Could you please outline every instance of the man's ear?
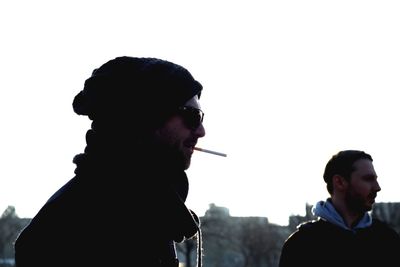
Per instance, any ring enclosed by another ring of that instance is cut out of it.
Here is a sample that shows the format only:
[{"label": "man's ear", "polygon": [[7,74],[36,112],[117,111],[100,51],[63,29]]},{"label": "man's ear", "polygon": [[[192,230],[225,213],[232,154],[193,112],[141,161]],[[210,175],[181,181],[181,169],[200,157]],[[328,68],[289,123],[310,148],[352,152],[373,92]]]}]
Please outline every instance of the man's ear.
[{"label": "man's ear", "polygon": [[342,191],[346,189],[347,189],[348,183],[348,182],[343,176],[335,174],[332,179],[333,183],[333,188],[334,186],[335,190]]}]

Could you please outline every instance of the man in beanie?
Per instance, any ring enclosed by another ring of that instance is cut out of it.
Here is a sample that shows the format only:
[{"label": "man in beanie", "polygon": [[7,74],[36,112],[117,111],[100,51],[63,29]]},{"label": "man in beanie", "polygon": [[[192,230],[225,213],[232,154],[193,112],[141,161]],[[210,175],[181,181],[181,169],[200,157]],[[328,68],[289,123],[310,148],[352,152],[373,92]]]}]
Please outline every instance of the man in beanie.
[{"label": "man in beanie", "polygon": [[[15,258],[17,267],[96,266],[110,266],[178,267],[175,243],[196,237],[200,242],[201,238],[198,217],[184,205],[188,192],[188,181],[185,170],[189,167],[193,150],[199,138],[204,137],[203,116],[199,102],[202,86],[184,67],[161,59],[128,57],[124,56],[109,61],[93,71],[92,76],[86,80],[83,90],[76,95],[73,102],[73,109],[77,114],[88,116],[93,123],[86,135],[87,146],[82,154],[78,154],[74,159],[76,166],[74,177],[50,197],[28,226],[21,233],[15,243]],[[201,266],[201,253],[198,260]],[[197,252],[201,252],[201,243]]]},{"label": "man in beanie", "polygon": [[377,267],[400,266],[400,236],[384,222],[372,218],[370,214],[378,192],[381,190],[373,164],[372,156],[362,151],[354,150],[344,150],[334,155],[328,162],[323,176],[330,196],[326,201],[319,201],[314,208],[314,215],[318,217],[318,220],[303,223],[298,228],[286,241],[283,247],[279,267],[309,266],[313,267],[320,266],[329,267],[348,266]]}]

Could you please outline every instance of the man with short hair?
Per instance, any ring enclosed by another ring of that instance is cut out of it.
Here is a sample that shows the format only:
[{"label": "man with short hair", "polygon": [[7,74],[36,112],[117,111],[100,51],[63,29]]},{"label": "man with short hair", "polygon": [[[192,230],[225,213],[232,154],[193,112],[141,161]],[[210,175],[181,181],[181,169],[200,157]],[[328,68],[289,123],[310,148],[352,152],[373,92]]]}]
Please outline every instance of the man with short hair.
[{"label": "man with short hair", "polygon": [[362,151],[354,150],[345,150],[333,155],[327,164],[323,175],[330,197],[325,201],[319,201],[314,208],[314,215],[320,217],[315,221],[311,221],[301,224],[298,228],[285,242],[281,254],[279,267],[307,266],[322,266],[326,267],[351,266],[374,267],[400,266],[400,237],[394,230],[384,223],[376,219],[372,219],[370,214],[378,192],[381,190],[373,164],[372,156]]},{"label": "man with short hair", "polygon": [[[201,240],[198,217],[184,205],[188,193],[189,185],[185,170],[189,168],[193,151],[199,138],[204,137],[203,116],[199,101],[203,86],[183,67],[171,62],[155,58],[140,58],[123,56],[110,60],[94,71],[86,81],[83,89],[74,97],[73,108],[77,114],[88,116],[92,124],[86,135],[87,145],[83,153],[75,156],[75,176],[61,188],[48,200],[26,228],[21,233],[15,243],[16,267],[99,266],[121,266],[178,267],[175,243],[197,236]],[[202,257],[199,253],[199,266]],[[199,244],[198,253],[202,250]]]}]

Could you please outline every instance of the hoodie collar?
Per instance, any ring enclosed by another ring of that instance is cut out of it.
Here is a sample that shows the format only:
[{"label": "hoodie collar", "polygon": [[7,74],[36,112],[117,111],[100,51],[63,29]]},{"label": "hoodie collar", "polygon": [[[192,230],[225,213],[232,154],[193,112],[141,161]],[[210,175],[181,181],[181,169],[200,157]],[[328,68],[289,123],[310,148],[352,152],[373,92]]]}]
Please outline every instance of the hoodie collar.
[{"label": "hoodie collar", "polygon": [[358,223],[353,228],[349,228],[344,221],[342,217],[337,211],[330,200],[330,199],[325,200],[327,201],[320,201],[316,204],[314,209],[313,210],[314,215],[319,217],[325,220],[346,230],[352,231],[354,232],[358,229],[366,228],[372,225],[372,220],[371,215],[367,212],[366,212]]}]

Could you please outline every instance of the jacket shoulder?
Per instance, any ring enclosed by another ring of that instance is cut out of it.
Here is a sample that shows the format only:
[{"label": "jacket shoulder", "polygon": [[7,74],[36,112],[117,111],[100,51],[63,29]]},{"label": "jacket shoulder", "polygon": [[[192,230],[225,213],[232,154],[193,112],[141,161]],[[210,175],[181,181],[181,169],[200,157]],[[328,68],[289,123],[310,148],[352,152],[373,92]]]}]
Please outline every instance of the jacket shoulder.
[{"label": "jacket shoulder", "polygon": [[326,223],[326,222],[320,219],[315,219],[317,220],[310,220],[302,223],[297,226],[297,230],[298,232],[305,231],[316,231],[323,228]]},{"label": "jacket shoulder", "polygon": [[302,223],[298,225],[296,230],[291,234],[288,237],[285,241],[282,248],[281,253],[279,267],[305,266],[309,266],[310,261],[309,254],[310,251],[315,251],[320,244],[321,244],[320,239],[323,235],[321,234],[321,230],[323,228],[321,220],[311,220]]},{"label": "jacket shoulder", "polygon": [[321,235],[318,234],[324,229],[324,224],[325,222],[319,219],[316,220],[310,220],[302,223],[298,225],[296,230],[288,237],[287,241],[290,242],[297,242],[304,239],[309,240],[313,239]]},{"label": "jacket shoulder", "polygon": [[384,221],[377,219],[378,218],[373,218],[372,223],[372,227],[374,230],[374,231],[379,233],[380,235],[391,236],[396,239],[400,240],[400,235],[391,225]]},{"label": "jacket shoulder", "polygon": [[297,229],[305,229],[309,228],[314,227],[319,224],[319,221],[321,220],[308,220],[310,221],[306,221],[301,223],[297,226]]}]

